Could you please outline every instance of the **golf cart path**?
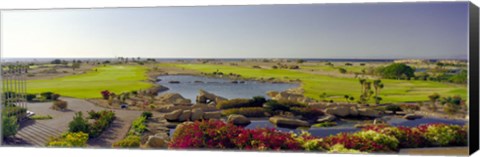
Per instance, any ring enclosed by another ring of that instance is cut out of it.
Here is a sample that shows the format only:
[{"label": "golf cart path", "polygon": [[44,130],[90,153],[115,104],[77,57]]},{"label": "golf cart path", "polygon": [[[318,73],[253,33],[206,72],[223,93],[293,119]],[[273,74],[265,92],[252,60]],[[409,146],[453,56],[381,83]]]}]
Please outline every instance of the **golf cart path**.
[{"label": "golf cart path", "polygon": [[[87,111],[114,110],[116,118],[113,122],[110,127],[105,130],[100,136],[94,139],[90,139],[88,143],[89,147],[111,147],[112,143],[122,139],[127,134],[133,120],[137,118],[141,115],[142,111],[125,110],[117,109],[107,109],[99,107],[83,99],[67,98],[62,97],[60,99],[68,102],[68,109],[64,111],[58,111],[50,109],[52,102],[36,103],[28,103],[27,106],[28,110],[33,112],[37,115],[49,115],[53,117],[53,119],[47,120],[29,120],[29,122],[25,122],[27,127],[22,127],[19,131],[19,135],[31,135],[26,137],[22,137],[23,139],[32,143],[39,143],[36,145],[42,146],[41,143],[46,143],[45,139],[51,138],[45,136],[59,136],[63,132],[68,131],[68,124],[73,118],[76,112],[83,112],[84,117],[88,116]],[[35,128],[40,125],[43,128],[50,128],[48,134],[43,134],[39,131],[35,131],[31,129],[23,129],[28,127]],[[41,137],[39,138],[31,138],[33,137]],[[40,141],[35,139],[43,139]]]}]

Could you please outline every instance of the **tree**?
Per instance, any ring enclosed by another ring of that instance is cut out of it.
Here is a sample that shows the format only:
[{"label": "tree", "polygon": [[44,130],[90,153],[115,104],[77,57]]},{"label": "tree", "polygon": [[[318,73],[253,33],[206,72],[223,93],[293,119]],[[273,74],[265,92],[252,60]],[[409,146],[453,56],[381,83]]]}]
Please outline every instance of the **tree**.
[{"label": "tree", "polygon": [[428,96],[431,102],[431,109],[434,111],[436,111],[437,107],[436,109],[436,103],[437,101],[440,97],[441,96],[437,93],[435,93],[433,94],[429,96]]},{"label": "tree", "polygon": [[339,68],[339,72],[343,74],[344,74],[348,71],[347,70],[343,68]]},{"label": "tree", "polygon": [[72,69],[74,70],[80,68],[80,63],[76,62],[75,61],[72,65]]},{"label": "tree", "polygon": [[1,127],[0,129],[2,129],[2,134],[2,138],[11,137],[9,136],[14,136],[17,132],[19,128],[19,124],[17,122],[17,118],[14,116],[8,116],[4,115],[2,119],[2,128]]},{"label": "tree", "polygon": [[379,104],[382,99],[382,98],[378,96],[381,88],[382,89],[384,88],[384,84],[380,81],[382,80],[377,79],[379,80],[375,80],[374,79],[373,84],[375,91],[375,98],[376,104]]},{"label": "tree", "polygon": [[59,59],[54,59],[56,60],[51,61],[51,64],[60,64],[63,62]]},{"label": "tree", "polygon": [[391,79],[405,79],[409,80],[410,78],[414,77],[414,74],[415,70],[411,67],[405,64],[401,63],[394,63],[385,67],[381,68],[378,69],[379,74],[384,78]]},{"label": "tree", "polygon": [[443,97],[440,101],[443,106],[444,104],[444,111],[449,114],[455,114],[461,107],[462,102],[462,98],[460,96],[456,96],[450,97],[451,96],[447,97]]}]

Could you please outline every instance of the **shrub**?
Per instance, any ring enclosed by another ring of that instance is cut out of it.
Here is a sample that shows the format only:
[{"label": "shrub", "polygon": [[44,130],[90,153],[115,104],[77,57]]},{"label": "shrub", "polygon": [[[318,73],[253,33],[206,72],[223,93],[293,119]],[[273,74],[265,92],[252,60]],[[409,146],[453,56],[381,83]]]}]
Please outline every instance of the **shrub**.
[{"label": "shrub", "polygon": [[429,145],[436,146],[463,146],[467,145],[467,133],[466,129],[462,127],[457,125],[435,124],[427,124],[425,125],[421,125],[417,127],[427,141]]},{"label": "shrub", "polygon": [[349,149],[353,149],[358,150],[364,152],[381,152],[390,151],[387,147],[381,144],[379,144],[372,140],[366,138],[362,138],[357,136],[353,136],[352,134],[342,133],[336,135],[327,137],[323,139],[323,144],[324,149],[330,150],[334,145],[341,144],[346,148]]},{"label": "shrub", "polygon": [[265,98],[261,97],[255,97],[252,99],[244,99],[240,98],[223,101],[219,102],[216,107],[219,109],[229,109],[233,108],[250,107],[261,107],[265,101]]},{"label": "shrub", "polygon": [[17,118],[14,116],[3,116],[2,121],[2,137],[4,138],[12,136],[14,136],[17,132],[19,128],[19,124],[17,124]]},{"label": "shrub", "polygon": [[26,94],[26,99],[28,102],[32,102],[37,96],[36,94]]},{"label": "shrub", "polygon": [[43,120],[52,119],[53,117],[49,115],[43,116],[39,115],[35,115],[31,117],[30,118],[30,119],[37,120]]},{"label": "shrub", "polygon": [[78,132],[89,133],[89,125],[87,120],[85,119],[84,118],[82,112],[77,112],[73,118],[73,119],[69,124],[69,132]]},{"label": "shrub", "polygon": [[101,115],[100,116],[96,121],[91,124],[89,124],[90,129],[89,134],[91,138],[94,138],[100,136],[103,131],[108,127],[109,127],[115,118],[115,114],[113,111],[101,110],[103,111],[99,111],[97,114]]},{"label": "shrub", "polygon": [[65,101],[61,100],[58,100],[54,101],[52,106],[51,108],[55,110],[63,110],[67,109],[68,103]]},{"label": "shrub", "polygon": [[141,116],[145,117],[146,119],[150,119],[153,115],[151,112],[145,111],[143,112],[142,112]]},{"label": "shrub", "polygon": [[26,113],[27,109],[22,107],[16,106],[12,106],[6,105],[5,109],[4,107],[3,110],[4,108],[3,115],[11,116],[16,115],[21,115],[25,113]]},{"label": "shrub", "polygon": [[332,146],[330,150],[329,149],[328,153],[342,153],[355,154],[362,153],[362,152],[357,150],[351,149],[344,148],[346,147],[341,144],[337,144],[333,146]]},{"label": "shrub", "polygon": [[264,106],[267,110],[267,111],[271,112],[280,111],[290,111],[290,108],[293,107],[306,107],[306,105],[304,104],[292,101],[282,101],[270,100],[266,102]]},{"label": "shrub", "polygon": [[301,115],[303,118],[308,119],[315,119],[319,117],[320,116],[324,115],[323,111],[319,110],[321,109],[310,107],[293,107],[289,109],[292,111],[291,112],[295,114],[296,115]]},{"label": "shrub", "polygon": [[52,95],[55,93],[51,92],[44,92],[39,94],[47,100],[53,100],[52,97]]},{"label": "shrub", "polygon": [[378,144],[386,146],[390,149],[393,150],[397,150],[399,142],[395,137],[384,134],[372,130],[369,130],[365,131],[361,131],[354,134],[354,136],[356,136],[362,138],[371,140]]},{"label": "shrub", "polygon": [[410,128],[399,126],[401,127],[392,127],[385,125],[369,125],[371,126],[364,127],[363,130],[370,130],[385,134],[391,136],[395,137],[399,142],[399,147],[402,148],[413,148],[424,147],[426,143],[425,139],[422,135],[417,128]]},{"label": "shrub", "polygon": [[112,147],[115,148],[135,148],[139,147],[141,143],[141,139],[140,136],[132,135],[130,135],[126,137],[126,138],[112,144]]},{"label": "shrub", "polygon": [[89,137],[87,133],[82,132],[78,132],[72,133],[74,132],[69,132],[65,134],[58,138],[52,138],[47,144],[48,147],[84,147],[87,145],[88,137]]},{"label": "shrub", "polygon": [[253,129],[246,129],[227,123],[225,123],[219,120],[210,120],[208,121],[198,121],[188,124],[184,124],[175,131],[172,139],[169,144],[169,148],[210,148],[233,149],[258,150],[282,150],[280,149],[296,150],[301,148],[298,142],[294,139],[290,133],[286,133],[267,128]]},{"label": "shrub", "polygon": [[[108,100],[110,96],[110,92],[107,90],[103,90],[105,91],[101,91],[102,98],[106,100]],[[136,94],[136,91],[135,92]]]},{"label": "shrub", "polygon": [[402,108],[398,105],[389,105],[384,108],[388,111],[392,111],[394,115],[395,114],[396,114],[397,111],[402,111]]},{"label": "shrub", "polygon": [[233,114],[238,114],[243,115],[247,117],[263,117],[265,116],[265,112],[264,108],[260,107],[246,107],[244,108],[235,108],[224,110],[222,112],[223,115],[227,116]]},{"label": "shrub", "polygon": [[339,68],[339,72],[343,74],[344,74],[348,71],[347,70],[343,68]]},{"label": "shrub", "polygon": [[87,112],[89,116],[88,119],[99,119],[101,115],[99,115],[101,114],[93,110],[92,110]]},{"label": "shrub", "polygon": [[146,117],[142,116],[138,117],[140,118],[135,119],[132,123],[132,129],[130,133],[131,134],[140,135],[147,130],[147,126],[145,125]]}]

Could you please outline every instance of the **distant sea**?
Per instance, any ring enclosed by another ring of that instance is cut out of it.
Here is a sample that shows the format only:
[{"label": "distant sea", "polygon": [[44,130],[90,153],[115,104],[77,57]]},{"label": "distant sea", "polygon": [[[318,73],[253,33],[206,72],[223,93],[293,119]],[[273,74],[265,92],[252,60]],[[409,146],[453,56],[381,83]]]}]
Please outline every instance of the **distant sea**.
[{"label": "distant sea", "polygon": [[[391,62],[395,60],[400,60],[398,59],[348,59],[328,58],[268,58],[271,59],[277,59],[282,60],[280,59],[289,60],[295,60],[302,59],[306,61],[315,62],[328,62],[326,61],[335,62]],[[68,60],[66,61],[79,60],[85,60],[100,61],[116,59],[117,58],[3,58],[0,60],[4,63],[21,62],[49,62],[55,59]],[[153,58],[160,62],[165,61],[163,62],[168,62],[182,60],[186,61],[205,60],[211,60],[230,61],[253,60],[258,60],[267,59],[265,58]],[[426,59],[432,62],[433,62],[437,61],[442,59]],[[464,59],[455,59],[458,60],[463,60],[467,61]],[[148,58],[141,58],[143,60]]]}]

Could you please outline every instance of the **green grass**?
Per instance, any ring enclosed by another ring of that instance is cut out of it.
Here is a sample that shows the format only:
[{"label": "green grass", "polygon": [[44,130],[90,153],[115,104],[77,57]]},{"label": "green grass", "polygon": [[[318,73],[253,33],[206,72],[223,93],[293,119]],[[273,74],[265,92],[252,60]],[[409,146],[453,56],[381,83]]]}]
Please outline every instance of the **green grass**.
[{"label": "green grass", "polygon": [[[360,85],[358,80],[353,78],[347,78],[328,76],[292,70],[282,69],[255,69],[246,67],[221,65],[203,64],[162,64],[159,66],[174,66],[209,73],[213,72],[217,70],[226,74],[231,73],[239,74],[246,78],[268,78],[273,77],[284,81],[288,76],[288,79],[300,79],[302,83],[301,85],[305,92],[305,96],[307,96],[319,100],[322,93],[326,93],[329,99],[336,101],[346,101],[343,97],[345,95],[349,95],[354,96],[357,100],[360,93]],[[434,93],[438,93],[443,96],[459,95],[466,99],[467,90],[465,85],[459,85],[447,84],[430,81],[415,81],[382,79],[385,86],[380,92],[380,96],[383,98],[383,102],[395,102],[393,103],[403,102],[424,101],[428,100],[428,96]]]},{"label": "green grass", "polygon": [[100,98],[101,96],[100,92],[103,90],[108,90],[117,93],[148,88],[152,86],[151,84],[143,81],[147,79],[146,72],[146,67],[138,66],[128,66],[114,66],[96,67],[97,71],[91,71],[84,74],[74,75],[58,78],[46,80],[31,80],[27,82],[28,93],[37,93],[49,91],[56,93],[58,93],[63,96],[82,98]]}]

